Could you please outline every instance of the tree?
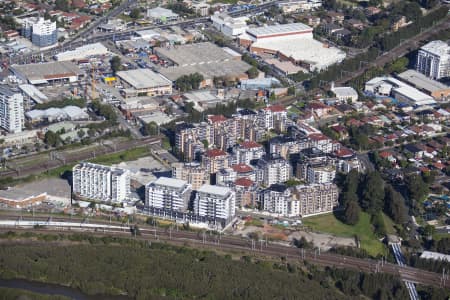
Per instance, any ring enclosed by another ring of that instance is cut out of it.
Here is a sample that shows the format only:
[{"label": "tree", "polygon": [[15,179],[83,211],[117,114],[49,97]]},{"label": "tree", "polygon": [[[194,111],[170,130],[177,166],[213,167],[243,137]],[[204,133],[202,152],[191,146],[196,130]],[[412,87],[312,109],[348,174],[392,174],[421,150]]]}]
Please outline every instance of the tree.
[{"label": "tree", "polygon": [[67,12],[71,9],[70,8],[68,0],[56,0],[55,3],[55,9],[60,10]]},{"label": "tree", "polygon": [[408,176],[406,179],[406,185],[408,194],[410,201],[421,201],[427,196],[429,192],[429,188],[427,184],[423,181],[422,177],[419,175],[413,174],[415,175]]},{"label": "tree", "polygon": [[85,135],[85,134],[84,130],[79,130],[77,133],[78,136],[81,140]]},{"label": "tree", "polygon": [[129,16],[133,19],[135,19],[135,20],[140,18],[141,17],[141,13],[139,8],[133,8],[131,11]]},{"label": "tree", "polygon": [[175,84],[179,90],[183,92],[192,90],[196,90],[199,89],[201,83],[204,79],[203,75],[200,74],[196,72],[196,73],[191,74],[187,75],[184,75],[178,78],[175,82]]},{"label": "tree", "polygon": [[344,223],[351,225],[354,225],[358,223],[360,215],[361,209],[357,202],[358,201],[352,200],[348,201],[345,207],[343,218]]},{"label": "tree", "polygon": [[110,61],[111,70],[112,70],[115,75],[116,73],[116,72],[121,70],[122,66],[121,62],[121,58],[119,56],[115,56],[111,58]]},{"label": "tree", "polygon": [[253,67],[250,68],[247,72],[248,75],[250,79],[256,78],[258,76],[259,72],[257,68],[253,66]]},{"label": "tree", "polygon": [[394,220],[395,223],[399,224],[403,224],[407,222],[408,218],[408,213],[403,196],[398,192],[390,185],[385,188],[384,211],[385,213]]},{"label": "tree", "polygon": [[372,214],[376,214],[383,208],[384,198],[384,182],[379,172],[378,171],[369,172],[365,177],[363,182],[360,186],[361,194],[361,207],[365,210]]},{"label": "tree", "polygon": [[44,140],[45,143],[50,146],[55,147],[59,146],[61,143],[61,139],[59,135],[60,134],[54,133],[54,132],[49,130],[45,133]]},{"label": "tree", "polygon": [[296,91],[296,90],[294,86],[292,86],[288,88],[288,95],[295,95]]},{"label": "tree", "polygon": [[153,121],[144,125],[142,132],[143,130],[143,135],[148,136],[154,136],[158,135],[158,124]]}]

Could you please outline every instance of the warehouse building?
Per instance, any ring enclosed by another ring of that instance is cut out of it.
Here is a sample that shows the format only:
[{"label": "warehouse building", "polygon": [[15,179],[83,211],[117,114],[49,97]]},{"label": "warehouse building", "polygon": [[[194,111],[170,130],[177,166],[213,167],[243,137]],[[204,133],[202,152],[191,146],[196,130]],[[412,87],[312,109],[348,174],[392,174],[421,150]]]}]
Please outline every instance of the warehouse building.
[{"label": "warehouse building", "polygon": [[66,83],[73,83],[77,82],[83,78],[84,74],[78,66],[71,62],[66,61],[64,62],[52,62],[36,64],[18,65],[12,65],[10,68],[11,72],[17,77],[24,82],[27,82],[34,85],[46,85]]},{"label": "warehouse building", "polygon": [[121,79],[123,85],[128,87],[122,91],[123,97],[147,96],[166,95],[172,93],[172,82],[166,78],[154,72],[149,69],[134,69],[136,70],[122,71],[117,72],[117,76]]},{"label": "warehouse building", "polygon": [[44,121],[51,122],[61,121],[66,120],[70,120],[74,121],[79,120],[88,120],[89,116],[84,110],[77,106],[67,106],[63,108],[50,108],[43,110],[36,109],[29,111],[25,113],[26,118],[33,123]]},{"label": "warehouse building", "polygon": [[33,205],[37,205],[41,203],[47,199],[47,193],[32,194],[16,188],[12,188],[8,190],[0,190],[0,205],[2,205],[11,208],[22,208],[29,207]]},{"label": "warehouse building", "polygon": [[155,53],[160,57],[173,63],[173,67],[162,68],[158,71],[167,78],[173,81],[184,75],[192,74],[196,72],[204,76],[204,82],[202,82],[201,87],[208,86],[212,86],[214,77],[222,77],[230,80],[237,81],[248,78],[247,72],[252,66],[242,61],[240,56],[232,55],[227,51],[209,42],[202,43],[190,44],[168,48],[155,48]]},{"label": "warehouse building", "polygon": [[450,96],[450,87],[446,85],[435,80],[429,78],[421,73],[414,70],[408,70],[404,72],[397,75],[400,79],[431,96],[436,100],[440,100]]},{"label": "warehouse building", "polygon": [[75,48],[74,50],[67,51],[59,53],[55,55],[55,59],[58,61],[68,61],[85,59],[91,56],[104,55],[109,54],[108,50],[103,44],[99,43],[93,43],[95,44],[90,44]]},{"label": "warehouse building", "polygon": [[392,77],[376,77],[365,83],[365,92],[373,95],[380,96],[390,96],[401,102],[405,102],[413,106],[433,105],[437,102],[430,96],[403,82]]},{"label": "warehouse building", "polygon": [[153,22],[158,23],[163,23],[175,21],[178,19],[179,15],[173,12],[172,10],[161,7],[155,7],[157,8],[149,9],[147,11],[147,15]]},{"label": "warehouse building", "polygon": [[285,61],[289,61],[310,71],[320,71],[326,69],[331,65],[341,62],[346,57],[345,53],[337,48],[328,45],[313,39],[313,28],[301,23],[292,23],[290,24],[285,24],[246,29],[246,33],[239,36],[239,43],[243,46],[248,47],[251,52],[258,55],[265,54],[270,54],[276,56]]}]

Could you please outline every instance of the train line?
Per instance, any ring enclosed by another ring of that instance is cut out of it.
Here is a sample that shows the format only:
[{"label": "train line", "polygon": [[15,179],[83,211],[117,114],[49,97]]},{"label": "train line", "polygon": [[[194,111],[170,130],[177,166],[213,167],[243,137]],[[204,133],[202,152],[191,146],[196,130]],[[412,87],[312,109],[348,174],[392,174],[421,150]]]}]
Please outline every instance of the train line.
[{"label": "train line", "polygon": [[[166,242],[171,244],[192,246],[225,251],[235,251],[267,257],[282,258],[287,260],[304,261],[322,266],[333,266],[337,268],[347,268],[359,271],[374,273],[383,272],[399,276],[403,280],[419,284],[450,288],[450,283],[441,280],[440,274],[410,267],[393,264],[370,259],[363,259],[325,252],[296,248],[278,244],[264,240],[258,241],[225,235],[220,235],[211,233],[186,231],[173,228],[162,228],[145,225],[139,225],[139,234],[134,237],[139,240]],[[131,227],[122,223],[95,220],[95,223],[88,223],[89,227],[83,226],[75,219],[70,219],[66,217],[53,217],[47,222],[73,222],[73,226],[64,227],[52,226],[45,226],[44,217],[36,217],[42,226],[25,228],[18,225],[0,226],[0,231],[33,231],[47,233],[87,232],[93,235],[103,236],[107,235],[123,237],[132,237]],[[16,216],[11,216],[9,221],[19,223],[13,220]],[[32,217],[23,217],[29,219]]]}]

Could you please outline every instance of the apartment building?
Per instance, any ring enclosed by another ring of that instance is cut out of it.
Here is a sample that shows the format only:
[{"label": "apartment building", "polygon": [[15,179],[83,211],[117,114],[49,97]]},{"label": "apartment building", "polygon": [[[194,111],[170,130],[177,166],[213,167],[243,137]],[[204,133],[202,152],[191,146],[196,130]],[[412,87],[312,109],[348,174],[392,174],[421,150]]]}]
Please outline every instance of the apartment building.
[{"label": "apartment building", "polygon": [[172,173],[172,177],[177,179],[186,181],[187,183],[191,185],[193,190],[197,190],[203,185],[209,183],[209,175],[206,171],[206,169],[201,166],[200,163],[194,162],[189,163],[174,163],[171,165]]},{"label": "apartment building", "polygon": [[257,176],[257,181],[261,183],[266,186],[270,186],[271,185],[285,182],[290,179],[292,172],[292,168],[289,162],[282,158],[277,158],[273,159],[260,159],[257,164],[258,169]]},{"label": "apartment building", "polygon": [[57,33],[56,22],[52,22],[51,20],[46,20],[43,18],[29,18],[25,19],[22,25],[22,35],[27,38],[31,40],[33,44],[39,47],[47,47],[53,45],[57,43]]},{"label": "apartment building", "polygon": [[288,217],[291,215],[291,193],[290,189],[286,186],[282,184],[274,184],[266,189],[261,191],[259,195],[259,200],[261,204],[261,209],[268,212]]},{"label": "apartment building", "polygon": [[332,183],[336,175],[336,161],[326,158],[319,161],[310,160],[312,161],[302,161],[297,164],[297,178],[298,178],[310,184]]},{"label": "apartment building", "polygon": [[106,166],[90,163],[81,163],[74,166],[73,171],[73,190],[74,194],[84,198],[101,201],[114,202],[121,202],[127,199],[127,198],[130,193],[130,171],[124,169]]},{"label": "apartment building", "polygon": [[287,111],[283,106],[279,105],[271,105],[273,106],[268,106],[262,109],[258,113],[258,121],[259,125],[267,130],[273,129],[277,131],[282,132],[286,130],[287,116]]},{"label": "apartment building", "polygon": [[6,85],[0,85],[0,127],[7,131],[11,133],[17,133],[21,132],[24,125],[24,116],[23,97],[19,90],[14,89]]},{"label": "apartment building", "polygon": [[327,183],[323,184],[319,184],[301,185],[296,186],[292,189],[292,193],[294,201],[299,204],[291,206],[299,210],[292,210],[290,214],[296,215],[305,216],[329,212],[333,211],[334,208],[338,206],[338,199],[339,193],[338,189],[336,185],[331,183]]},{"label": "apartment building", "polygon": [[417,59],[416,70],[430,78],[434,79],[438,79],[450,76],[450,46],[447,42],[436,40],[428,43],[420,48],[417,55]]},{"label": "apartment building", "polygon": [[210,149],[205,152],[202,156],[202,166],[204,167],[208,174],[214,174],[218,172],[218,170],[225,168],[228,168],[229,165],[230,155],[224,151],[219,149]]},{"label": "apartment building", "polygon": [[234,183],[234,188],[236,196],[236,204],[235,202],[236,207],[256,207],[258,200],[258,186],[255,182],[250,179],[246,178],[237,178]]},{"label": "apartment building", "polygon": [[194,201],[194,213],[200,216],[208,218],[212,220],[219,221],[229,221],[234,217],[235,213],[235,192],[231,189],[227,187],[216,186],[210,185],[203,185],[197,192],[196,197]]},{"label": "apartment building", "polygon": [[237,178],[237,172],[232,168],[222,168],[221,170],[220,168],[216,174],[216,184],[219,185],[224,186],[228,186],[233,183]]},{"label": "apartment building", "polygon": [[185,212],[187,211],[191,195],[191,185],[186,182],[188,181],[165,177],[161,177],[145,186],[145,204],[147,207],[159,209],[168,212]]},{"label": "apartment building", "polygon": [[256,160],[261,158],[265,155],[265,151],[263,146],[260,144],[253,141],[246,141],[236,145],[234,149],[235,161],[233,161],[237,164],[245,164],[249,165],[252,160]]}]

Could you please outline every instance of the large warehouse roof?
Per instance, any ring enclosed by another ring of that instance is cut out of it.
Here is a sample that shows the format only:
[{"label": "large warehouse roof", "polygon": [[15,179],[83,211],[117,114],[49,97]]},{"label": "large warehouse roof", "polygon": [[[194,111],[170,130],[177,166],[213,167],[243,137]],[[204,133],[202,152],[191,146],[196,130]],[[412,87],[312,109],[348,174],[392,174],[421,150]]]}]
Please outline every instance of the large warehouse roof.
[{"label": "large warehouse roof", "polygon": [[398,73],[398,77],[403,80],[409,83],[410,83],[420,89],[422,89],[430,93],[443,90],[450,89],[450,87],[444,84],[429,78],[421,73],[418,72],[414,70],[408,70],[404,72],[399,74]]},{"label": "large warehouse roof", "polygon": [[144,89],[170,85],[173,84],[169,80],[154,72],[149,69],[134,69],[136,70],[122,71],[117,72],[117,76],[129,84],[136,89]]},{"label": "large warehouse roof", "polygon": [[55,55],[56,60],[60,61],[64,61],[77,60],[84,59],[90,56],[99,55],[104,55],[108,53],[108,50],[103,44],[99,43],[95,43],[93,44],[89,44],[76,48],[73,50],[66,51]]},{"label": "large warehouse roof", "polygon": [[247,33],[255,37],[260,38],[265,36],[269,36],[283,34],[290,34],[298,32],[307,32],[312,31],[311,27],[302,23],[292,23],[288,24],[285,24],[252,28],[246,29]]},{"label": "large warehouse roof", "polygon": [[246,63],[242,61],[231,60],[226,63],[222,62],[217,62],[206,64],[198,64],[175,67],[162,68],[158,71],[164,76],[172,81],[174,81],[180,77],[184,75],[192,74],[196,72],[203,75],[205,79],[212,79],[215,77],[237,77],[247,72],[251,67],[251,66]]},{"label": "large warehouse roof", "polygon": [[284,37],[265,39],[259,40],[252,44],[252,48],[261,48],[280,52],[285,56],[293,59],[296,61],[306,62],[312,65],[311,70],[315,69],[322,70],[333,64],[340,62],[345,58],[346,54],[337,48],[333,47],[327,47],[322,43],[311,38],[300,38],[294,36],[290,37]]},{"label": "large warehouse roof", "polygon": [[164,57],[170,60],[176,64],[180,66],[184,66],[198,64],[208,64],[214,62],[228,61],[233,59],[234,57],[226,51],[219,47],[213,44],[208,42],[201,43],[189,44],[168,48],[155,48],[155,52],[159,55]]},{"label": "large warehouse roof", "polygon": [[64,61],[62,62],[51,62],[38,64],[16,65],[11,65],[11,70],[16,74],[20,75],[28,80],[31,84],[36,83],[44,83],[48,80],[54,80],[77,76],[83,75],[83,73],[78,66],[71,62]]}]

